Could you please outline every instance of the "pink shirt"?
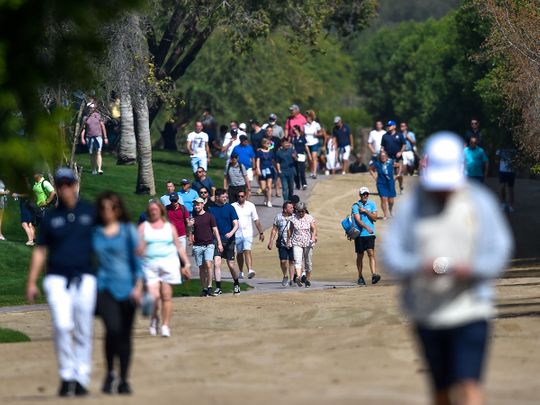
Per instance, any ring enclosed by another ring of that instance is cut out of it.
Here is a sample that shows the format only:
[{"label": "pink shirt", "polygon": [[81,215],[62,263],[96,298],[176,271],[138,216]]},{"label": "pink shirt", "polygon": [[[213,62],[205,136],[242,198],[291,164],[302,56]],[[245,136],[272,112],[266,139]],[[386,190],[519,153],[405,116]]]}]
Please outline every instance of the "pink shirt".
[{"label": "pink shirt", "polygon": [[301,129],[303,133],[304,129],[304,125],[306,124],[307,120],[303,115],[299,113],[298,115],[287,118],[285,126],[285,131],[290,140],[293,136],[292,128],[296,125],[298,125]]},{"label": "pink shirt", "polygon": [[88,137],[95,137],[102,136],[101,120],[101,116],[98,112],[94,112],[85,120],[86,126],[86,131],[85,135]]}]

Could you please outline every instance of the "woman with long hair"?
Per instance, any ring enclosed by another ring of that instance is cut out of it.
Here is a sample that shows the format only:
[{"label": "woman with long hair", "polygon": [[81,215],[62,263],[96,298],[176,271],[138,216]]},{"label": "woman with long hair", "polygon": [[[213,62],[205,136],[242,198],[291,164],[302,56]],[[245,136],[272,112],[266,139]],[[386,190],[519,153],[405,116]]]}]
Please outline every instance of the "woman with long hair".
[{"label": "woman with long hair", "polygon": [[[97,225],[93,237],[93,247],[98,261],[97,280],[98,297],[97,302],[97,312],[103,320],[105,330],[104,351],[106,360],[107,372],[102,388],[103,392],[109,394],[116,392],[120,394],[131,394],[131,389],[128,380],[128,372],[131,356],[131,344],[132,328],[137,304],[141,301],[143,286],[143,274],[140,260],[137,254],[141,247],[140,241],[135,226],[130,223],[128,213],[122,200],[117,193],[107,191],[99,195],[97,199]],[[118,359],[120,371],[118,384],[115,389],[114,361]]]},{"label": "woman with long hair", "polygon": [[263,204],[269,207],[272,207],[272,184],[276,174],[276,171],[274,167],[275,163],[274,156],[274,152],[269,149],[270,142],[267,138],[263,138],[261,142],[261,148],[258,149],[256,153],[256,172],[260,181],[260,185],[265,197]]},{"label": "woman with long hair", "polygon": [[306,117],[307,121],[304,125],[304,133],[306,138],[307,144],[311,158],[310,161],[310,166],[311,178],[315,179],[317,177],[318,167],[318,162],[319,140],[322,136],[322,130],[320,124],[316,120],[316,113],[312,110],[308,110],[306,113]]},{"label": "woman with long hair", "polygon": [[394,177],[393,162],[388,156],[385,151],[380,151],[378,159],[371,160],[369,170],[371,175],[376,181],[377,190],[380,198],[384,217],[383,220],[386,220],[391,217],[394,203],[394,198],[396,197],[395,182]]},{"label": "woman with long hair", "polygon": [[170,323],[172,312],[172,296],[173,292],[172,285],[181,284],[183,275],[186,279],[190,279],[190,263],[185,250],[179,241],[176,229],[167,220],[165,208],[158,200],[151,200],[147,205],[145,221],[139,225],[138,231],[143,243],[144,250],[143,267],[148,289],[155,299],[154,312],[152,316],[149,331],[152,336],[156,336],[160,327],[158,313],[160,302],[162,316],[161,333],[162,337],[170,337]]}]

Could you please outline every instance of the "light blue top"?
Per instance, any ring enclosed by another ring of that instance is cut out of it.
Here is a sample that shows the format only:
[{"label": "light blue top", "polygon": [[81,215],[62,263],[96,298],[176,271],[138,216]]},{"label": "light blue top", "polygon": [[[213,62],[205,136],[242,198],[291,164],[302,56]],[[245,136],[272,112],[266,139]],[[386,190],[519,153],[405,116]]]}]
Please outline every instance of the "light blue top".
[{"label": "light blue top", "polygon": [[[404,134],[403,135],[406,142],[406,147],[405,151],[413,151],[413,146],[412,144]],[[416,143],[416,137],[414,133],[410,131],[409,130],[408,134]]]},{"label": "light blue top", "polygon": [[[170,205],[170,200],[169,195],[171,194],[166,194],[159,198],[162,205],[166,206]],[[177,193],[179,197],[179,203],[183,205],[184,204],[180,192],[177,192]]]},{"label": "light blue top", "polygon": [[186,209],[188,210],[191,215],[193,211],[193,200],[194,200],[199,197],[198,193],[194,190],[191,187],[187,192],[183,191],[183,190],[178,193],[180,196]]},{"label": "light blue top", "polygon": [[98,260],[97,281],[97,287],[99,291],[109,291],[116,300],[124,300],[128,299],[137,279],[143,279],[143,273],[140,259],[135,253],[135,249],[138,243],[139,238],[135,227],[130,223],[125,224],[121,224],[119,233],[112,236],[108,236],[103,233],[103,226],[99,226],[94,230],[93,239],[93,245],[94,251]]},{"label": "light blue top", "polygon": [[353,216],[356,214],[360,214],[360,218],[362,222],[368,226],[368,227],[374,231],[371,235],[365,228],[361,228],[355,220],[354,224],[361,232],[360,237],[371,236],[375,235],[375,226],[372,220],[364,213],[360,213],[359,208],[361,206],[369,212],[376,212],[377,208],[375,202],[368,200],[364,205],[361,200],[352,206],[352,212]]},{"label": "light blue top", "polygon": [[465,166],[465,173],[467,176],[482,177],[484,176],[484,165],[488,162],[488,158],[484,150],[481,147],[477,146],[474,149],[467,146],[464,150]]}]

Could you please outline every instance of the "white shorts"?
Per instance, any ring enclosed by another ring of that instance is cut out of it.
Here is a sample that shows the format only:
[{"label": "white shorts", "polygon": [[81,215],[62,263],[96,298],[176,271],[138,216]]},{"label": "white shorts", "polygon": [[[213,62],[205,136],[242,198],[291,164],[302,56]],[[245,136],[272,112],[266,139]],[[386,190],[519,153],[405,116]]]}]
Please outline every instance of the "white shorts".
[{"label": "white shorts", "polygon": [[97,151],[98,152],[102,150],[103,143],[103,139],[100,135],[96,137],[88,137],[86,141],[89,149],[89,153],[92,154],[96,152]]},{"label": "white shorts", "polygon": [[404,151],[402,155],[403,159],[403,164],[407,166],[414,166],[415,159],[414,158],[414,152],[412,151]]},{"label": "white shorts", "polygon": [[351,150],[351,146],[349,145],[347,145],[347,146],[339,148],[339,156],[340,160],[347,160],[349,159]]},{"label": "white shorts", "polygon": [[251,168],[250,168],[246,170],[246,173],[249,181],[252,182],[254,177],[253,173],[253,169]]},{"label": "white shorts", "polygon": [[154,259],[150,262],[143,263],[143,269],[146,280],[149,285],[161,282],[172,285],[177,284],[182,284],[182,281],[180,271],[180,261],[177,255],[164,258]]},{"label": "white shorts", "polygon": [[249,237],[237,236],[235,238],[236,250],[239,254],[240,253],[247,250],[249,251],[252,250],[253,237]]}]

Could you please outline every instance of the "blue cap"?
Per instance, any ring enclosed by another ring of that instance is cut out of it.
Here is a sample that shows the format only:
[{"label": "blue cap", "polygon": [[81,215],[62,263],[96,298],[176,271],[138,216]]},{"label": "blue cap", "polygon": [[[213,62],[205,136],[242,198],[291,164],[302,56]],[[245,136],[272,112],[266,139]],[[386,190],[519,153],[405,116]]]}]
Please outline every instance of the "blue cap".
[{"label": "blue cap", "polygon": [[54,176],[55,183],[59,183],[70,184],[77,182],[77,179],[75,174],[70,168],[66,167],[60,167],[56,172]]},{"label": "blue cap", "polygon": [[396,126],[396,122],[392,120],[390,120],[387,122],[387,126]]}]

